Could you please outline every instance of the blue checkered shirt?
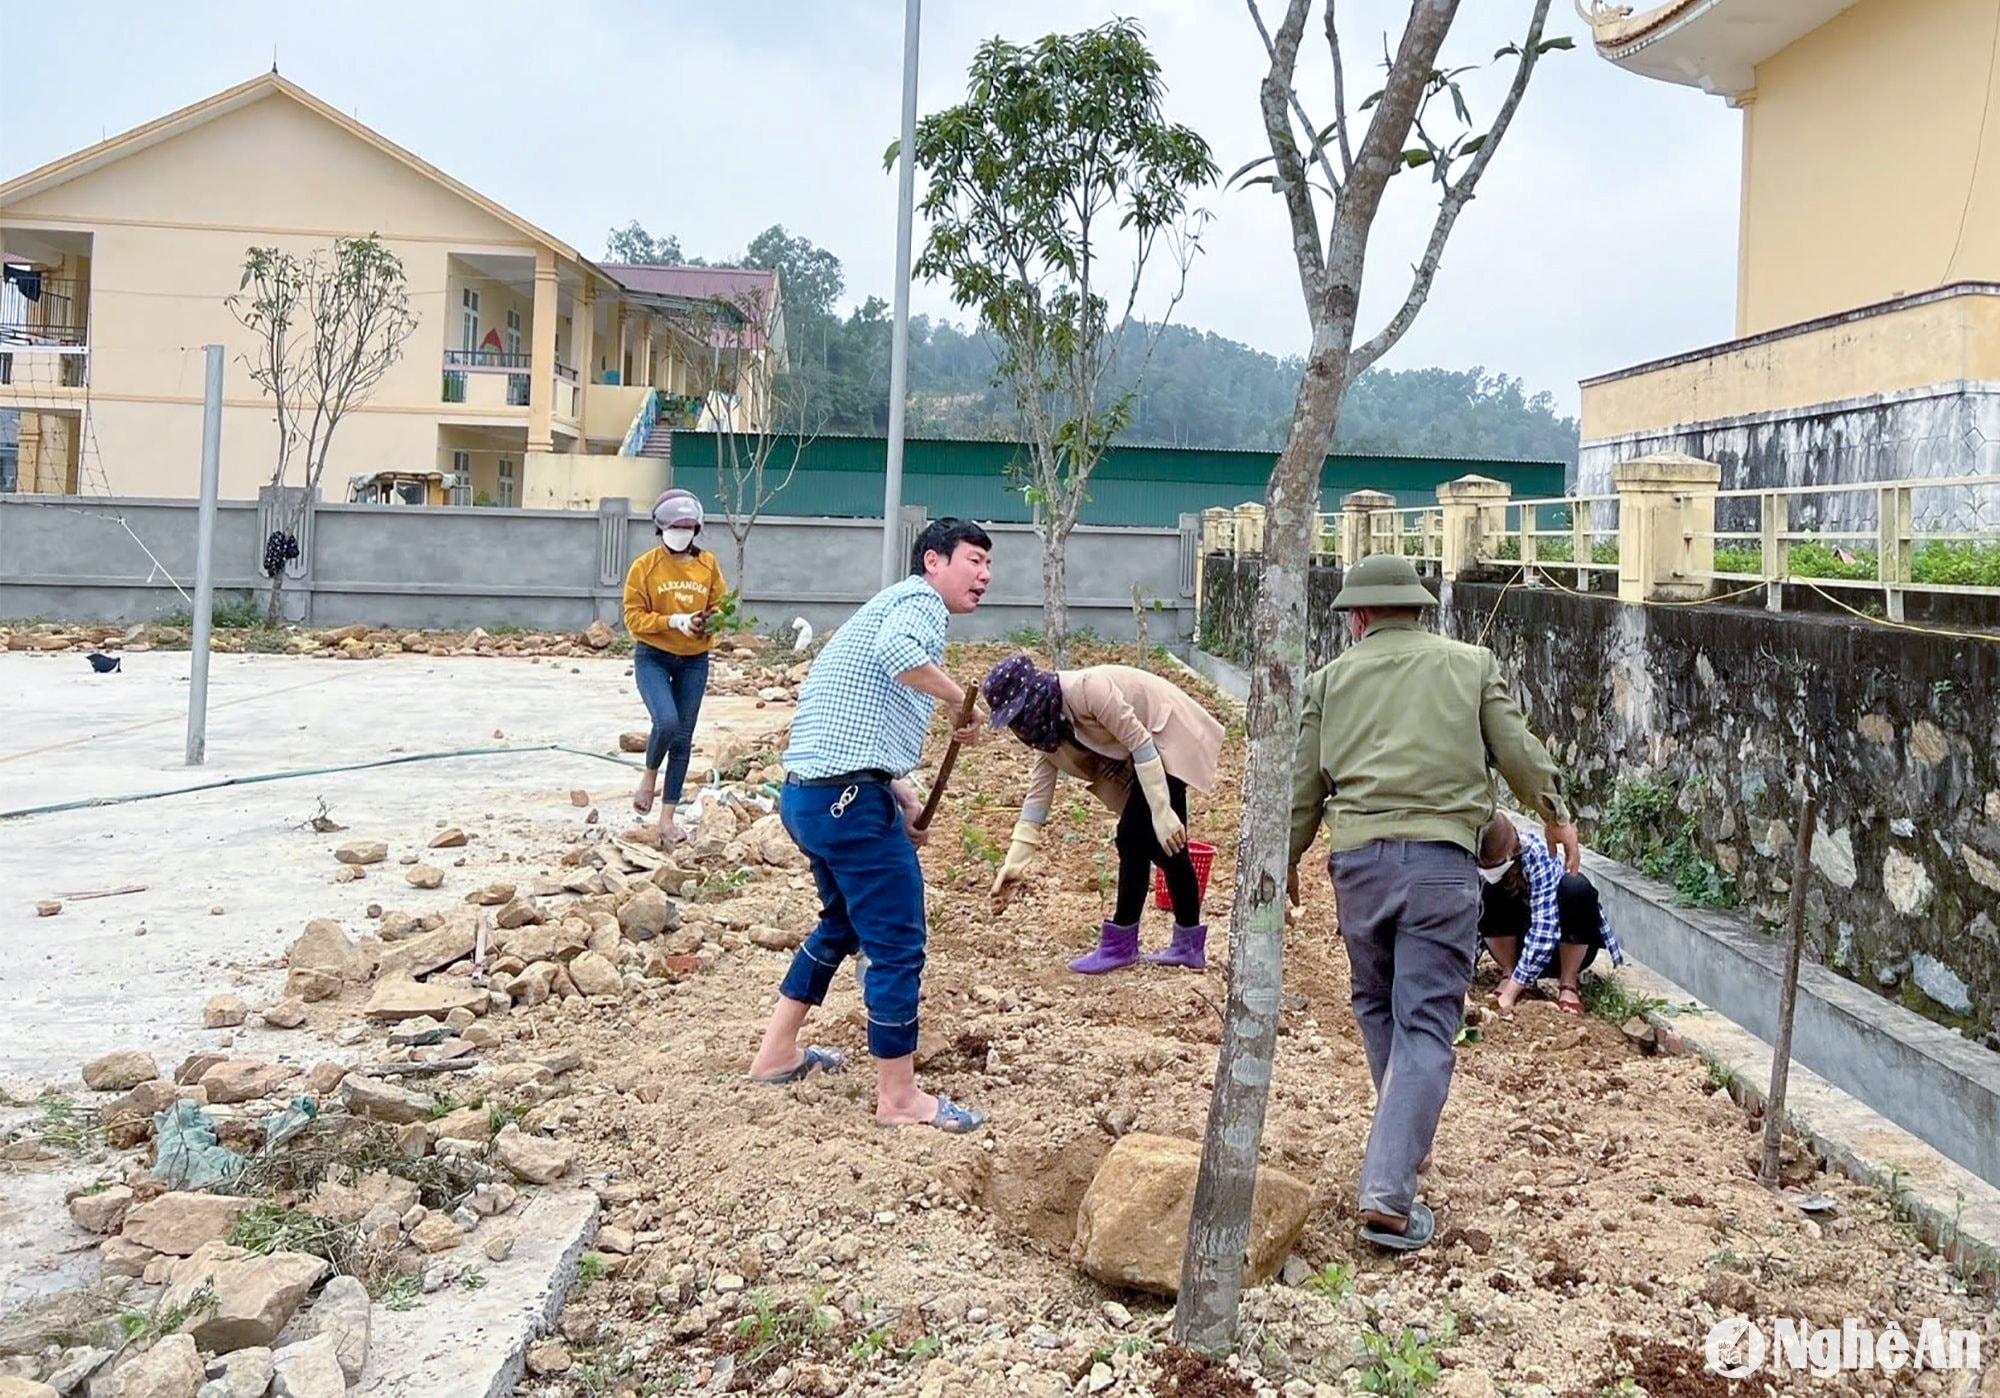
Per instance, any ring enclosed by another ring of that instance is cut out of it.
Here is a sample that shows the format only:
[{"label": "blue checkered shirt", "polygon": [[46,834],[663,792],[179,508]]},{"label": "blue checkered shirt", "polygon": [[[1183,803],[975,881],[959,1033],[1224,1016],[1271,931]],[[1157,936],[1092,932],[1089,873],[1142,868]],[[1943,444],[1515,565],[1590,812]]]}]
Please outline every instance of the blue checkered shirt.
[{"label": "blue checkered shirt", "polygon": [[918,764],[936,700],[895,680],[898,674],[943,660],[949,615],[941,595],[921,576],[912,576],[878,593],[834,633],[815,661],[800,694],[783,763],[788,774],[810,779],[821,779],[873,768],[904,776]]},{"label": "blue checkered shirt", "polygon": [[[1529,928],[1512,978],[1524,986],[1532,986],[1546,971],[1560,940],[1558,888],[1567,870],[1562,858],[1551,851],[1542,836],[1526,829],[1519,832],[1521,868],[1529,889]],[[1599,913],[1601,936],[1613,967],[1624,965],[1625,957],[1600,903]]]}]

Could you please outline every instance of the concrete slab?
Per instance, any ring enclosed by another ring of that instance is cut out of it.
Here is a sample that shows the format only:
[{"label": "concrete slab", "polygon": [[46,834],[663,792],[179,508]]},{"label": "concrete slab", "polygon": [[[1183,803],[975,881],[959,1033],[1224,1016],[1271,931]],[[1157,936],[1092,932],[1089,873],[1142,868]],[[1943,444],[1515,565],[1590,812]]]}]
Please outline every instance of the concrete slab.
[{"label": "concrete slab", "polygon": [[[1962,1263],[1991,1275],[2000,1261],[2000,1188],[1994,1187],[1851,1095],[1794,1060],[1786,1086],[1786,1119],[1832,1166],[1851,1179],[1879,1187],[1894,1198],[1931,1243]],[[1697,1053],[1729,1074],[1731,1095],[1748,1107],[1765,1102],[1775,1054],[1771,1046],[1728,1018],[1710,1010],[1673,981],[1645,967],[1630,963],[1617,976],[1630,994],[1669,1001],[1674,1010],[1647,1014],[1670,1050]]]},{"label": "concrete slab", "polygon": [[[90,797],[112,799],[175,791],[195,782],[478,747],[505,747],[509,752],[301,777],[0,821],[0,1089],[25,1100],[52,1084],[89,1104],[77,1074],[80,1063],[119,1047],[144,1047],[168,1073],[188,1052],[218,1049],[300,1065],[352,1055],[298,1031],[203,1029],[200,1008],[211,994],[233,990],[254,1005],[272,998],[282,981],[282,951],[312,917],[332,917],[362,932],[370,903],[418,914],[458,905],[466,892],[494,880],[556,871],[499,860],[534,836],[581,837],[587,812],[570,804],[571,789],[588,790],[613,829],[628,821],[637,760],[617,754],[618,734],[647,726],[627,661],[401,657],[362,663],[214,655],[207,767],[183,767],[188,655],[127,655],[123,672],[99,677],[77,656],[0,655],[0,813]],[[82,1165],[0,1176],[0,1301],[94,1279],[95,1258],[61,1206],[63,1188],[86,1178]],[[725,732],[766,732],[789,720],[791,708],[713,694],[704,705],[696,741],[698,755]],[[335,884],[334,846],[348,838],[384,839],[392,854],[359,882]],[[407,851],[446,869],[438,891],[411,889],[397,860]],[[36,900],[126,885],[144,885],[138,894],[66,902],[60,916],[37,918]],[[426,852],[440,823],[456,824],[474,837],[466,849]],[[303,827],[322,801],[347,832],[319,835]],[[585,749],[581,754],[544,750],[551,743]]]},{"label": "concrete slab", "polygon": [[442,1306],[427,1300],[406,1313],[374,1308],[370,1363],[350,1393],[391,1395],[395,1398],[503,1398],[512,1393],[524,1374],[526,1349],[554,1325],[576,1274],[579,1257],[595,1233],[599,1204],[593,1190],[544,1191],[522,1206],[515,1249],[505,1263],[476,1263],[488,1281],[478,1292],[451,1292],[448,1320],[441,1318]]}]

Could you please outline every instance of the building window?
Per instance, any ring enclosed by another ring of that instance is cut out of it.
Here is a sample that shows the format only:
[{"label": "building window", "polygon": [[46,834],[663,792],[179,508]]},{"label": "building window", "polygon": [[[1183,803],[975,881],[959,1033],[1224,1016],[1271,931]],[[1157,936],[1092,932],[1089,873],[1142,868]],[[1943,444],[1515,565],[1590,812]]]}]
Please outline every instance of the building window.
[{"label": "building window", "polygon": [[[522,352],[522,321],[518,309],[510,308],[506,314],[506,351],[509,356],[519,356]],[[517,362],[510,358],[510,365]]]},{"label": "building window", "polygon": [[453,483],[450,490],[449,503],[455,506],[469,506],[473,504],[474,496],[472,482],[470,452],[462,450],[455,450],[452,454],[452,465]]},{"label": "building window", "polygon": [[479,293],[470,287],[462,290],[462,337],[461,350],[476,351],[479,346]]},{"label": "building window", "polygon": [[513,508],[517,503],[517,486],[514,461],[503,456],[498,463],[499,491],[499,503],[502,508]]}]

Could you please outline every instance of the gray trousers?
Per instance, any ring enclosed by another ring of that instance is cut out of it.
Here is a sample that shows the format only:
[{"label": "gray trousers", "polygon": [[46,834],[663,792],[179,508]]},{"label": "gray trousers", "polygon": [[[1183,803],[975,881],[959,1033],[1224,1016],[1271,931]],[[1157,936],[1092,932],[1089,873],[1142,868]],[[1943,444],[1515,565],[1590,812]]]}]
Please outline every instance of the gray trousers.
[{"label": "gray trousers", "polygon": [[1351,997],[1376,1091],[1376,1107],[1360,1176],[1359,1208],[1406,1217],[1415,1196],[1418,1166],[1428,1152],[1448,1095],[1455,1057],[1453,1044],[1462,1022],[1477,949],[1481,899],[1474,855],[1452,844],[1378,841],[1359,849],[1335,853],[1329,861],[1351,972]]}]

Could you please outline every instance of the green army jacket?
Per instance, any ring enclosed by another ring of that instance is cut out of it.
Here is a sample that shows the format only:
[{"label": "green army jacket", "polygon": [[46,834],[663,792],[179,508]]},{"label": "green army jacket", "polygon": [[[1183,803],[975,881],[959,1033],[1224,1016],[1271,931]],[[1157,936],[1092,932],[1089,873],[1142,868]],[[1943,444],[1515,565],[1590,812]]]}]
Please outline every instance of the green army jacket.
[{"label": "green army jacket", "polygon": [[1355,849],[1377,840],[1449,842],[1473,851],[1479,829],[1494,813],[1491,769],[1497,769],[1526,809],[1562,823],[1570,819],[1558,768],[1546,748],[1531,732],[1490,651],[1433,634],[1407,618],[1376,620],[1364,637],[1307,679],[1294,778],[1289,855],[1296,865],[1326,820],[1334,851]]}]

